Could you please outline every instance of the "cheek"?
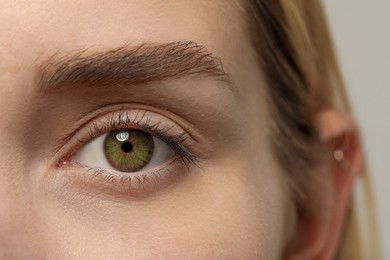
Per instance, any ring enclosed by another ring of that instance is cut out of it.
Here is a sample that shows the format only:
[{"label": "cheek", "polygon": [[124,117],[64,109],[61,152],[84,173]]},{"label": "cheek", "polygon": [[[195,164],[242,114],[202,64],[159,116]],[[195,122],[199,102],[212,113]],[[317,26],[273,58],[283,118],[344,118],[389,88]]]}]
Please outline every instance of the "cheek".
[{"label": "cheek", "polygon": [[172,191],[140,201],[123,201],[103,200],[94,196],[77,193],[65,184],[56,192],[46,190],[34,191],[34,201],[24,202],[18,206],[12,206],[14,214],[8,218],[2,218],[2,225],[9,229],[1,234],[7,237],[7,246],[11,248],[10,252],[16,253],[18,247],[23,247],[23,251],[38,257],[51,256],[59,258],[68,257],[82,257],[148,259],[152,258],[167,259],[183,259],[190,256],[196,259],[278,259],[282,251],[285,213],[284,193],[279,180],[266,163],[253,163],[246,158],[233,153],[231,158],[217,160],[211,165],[206,166],[206,172],[194,173],[191,177]]},{"label": "cheek", "polygon": [[243,166],[239,156],[236,160],[217,162],[218,166],[210,167],[206,181],[202,179],[201,192],[196,192],[178,205],[184,210],[175,214],[173,219],[164,224],[172,225],[171,236],[167,237],[170,241],[161,241],[158,248],[163,249],[167,243],[174,245],[176,249],[183,253],[199,254],[199,258],[216,259],[277,259],[282,251],[284,221],[285,213],[283,200],[284,194],[279,184],[266,169],[255,172],[255,168]]},{"label": "cheek", "polygon": [[[202,221],[204,221],[208,227],[213,227],[210,234],[205,235],[207,238],[213,237],[213,240],[220,242],[219,248],[219,252],[228,253],[228,258],[252,259],[279,259],[283,250],[287,212],[286,193],[284,189],[284,184],[277,173],[267,162],[265,158],[261,158],[251,155],[257,159],[252,161],[250,156],[243,157],[237,154],[213,169],[213,172],[223,172],[225,176],[221,179],[216,179],[214,185],[215,189],[211,190],[209,195],[204,198],[205,203],[203,212],[209,212],[207,217],[202,218],[205,215],[199,215]],[[204,235],[203,233],[197,233],[200,235]]]},{"label": "cheek", "polygon": [[260,168],[243,165],[240,156],[236,160],[216,161],[214,165],[207,167],[207,172],[192,177],[173,192],[143,202],[121,203],[109,201],[97,201],[93,198],[74,199],[73,204],[59,208],[57,202],[44,205],[41,223],[45,223],[45,229],[50,236],[47,240],[51,242],[53,253],[61,244],[63,253],[73,252],[77,255],[91,256],[91,253],[101,256],[126,256],[135,259],[153,258],[172,259],[181,259],[191,256],[198,259],[277,259],[282,252],[285,209],[283,202],[284,193],[274,174],[264,165]]}]

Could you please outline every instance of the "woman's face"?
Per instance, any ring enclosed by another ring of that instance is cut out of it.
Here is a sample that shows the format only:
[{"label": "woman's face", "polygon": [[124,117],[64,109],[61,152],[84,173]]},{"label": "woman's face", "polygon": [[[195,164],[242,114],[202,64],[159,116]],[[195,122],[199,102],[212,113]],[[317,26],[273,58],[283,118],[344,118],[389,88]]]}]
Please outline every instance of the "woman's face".
[{"label": "woman's face", "polygon": [[244,23],[244,14],[234,1],[208,1],[204,0],[96,1],[89,0],[71,1],[19,1],[1,1],[0,8],[0,118],[0,257],[8,259],[44,258],[163,259],[274,259],[280,257],[289,234],[291,207],[283,175],[278,169],[270,152],[267,134],[270,122],[266,105],[266,91]]}]

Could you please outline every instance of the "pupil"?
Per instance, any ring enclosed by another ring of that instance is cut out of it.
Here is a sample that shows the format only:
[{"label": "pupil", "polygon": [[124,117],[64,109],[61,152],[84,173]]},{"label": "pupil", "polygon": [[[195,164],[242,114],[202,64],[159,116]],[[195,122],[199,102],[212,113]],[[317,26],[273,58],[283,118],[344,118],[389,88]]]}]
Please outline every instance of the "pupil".
[{"label": "pupil", "polygon": [[128,153],[132,152],[133,148],[133,145],[132,144],[128,142],[124,142],[121,146],[122,151],[126,153]]}]

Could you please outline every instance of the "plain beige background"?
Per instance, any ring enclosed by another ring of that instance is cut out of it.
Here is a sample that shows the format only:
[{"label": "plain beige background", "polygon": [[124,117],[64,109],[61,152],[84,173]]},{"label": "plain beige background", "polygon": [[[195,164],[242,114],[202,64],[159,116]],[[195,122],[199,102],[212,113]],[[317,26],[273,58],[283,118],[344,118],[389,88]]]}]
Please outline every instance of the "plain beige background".
[{"label": "plain beige background", "polygon": [[390,164],[390,50],[390,0],[323,0],[326,8],[337,51],[355,113],[362,130],[366,151],[372,175],[379,211],[379,223],[384,251],[385,259],[390,259],[390,173],[388,169]]}]

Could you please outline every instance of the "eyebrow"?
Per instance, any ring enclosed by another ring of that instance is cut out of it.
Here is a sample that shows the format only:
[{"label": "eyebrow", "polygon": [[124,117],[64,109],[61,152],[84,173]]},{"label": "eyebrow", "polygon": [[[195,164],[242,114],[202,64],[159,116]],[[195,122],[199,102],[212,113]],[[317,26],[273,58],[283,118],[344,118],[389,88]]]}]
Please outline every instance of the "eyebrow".
[{"label": "eyebrow", "polygon": [[40,91],[49,91],[76,86],[102,86],[125,85],[137,85],[151,83],[166,79],[179,78],[192,75],[203,76],[232,83],[229,75],[225,72],[220,58],[207,51],[205,47],[192,41],[180,41],[162,44],[143,44],[133,47],[125,46],[106,51],[92,53],[87,49],[66,54],[57,53],[50,57],[41,64],[36,67],[38,84]]}]

